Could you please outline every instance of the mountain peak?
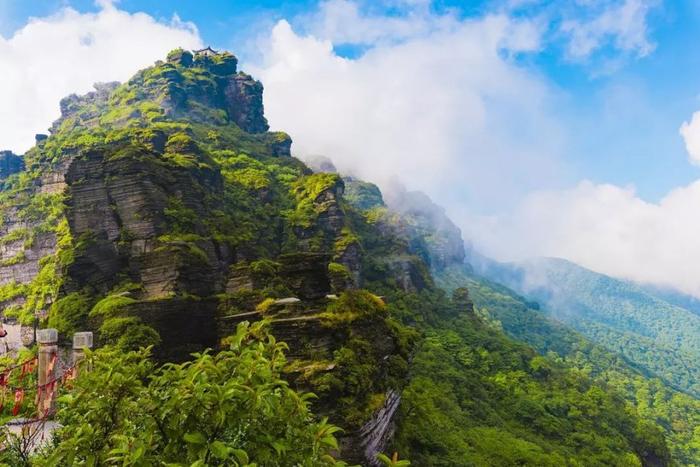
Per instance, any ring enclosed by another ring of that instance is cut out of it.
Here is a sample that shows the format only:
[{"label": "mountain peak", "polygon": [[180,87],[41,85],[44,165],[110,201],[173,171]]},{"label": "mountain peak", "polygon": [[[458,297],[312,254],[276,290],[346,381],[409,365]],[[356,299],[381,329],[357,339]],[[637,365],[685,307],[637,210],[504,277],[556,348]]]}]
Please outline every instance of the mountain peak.
[{"label": "mountain peak", "polygon": [[269,126],[264,114],[262,84],[249,75],[238,70],[238,59],[231,52],[217,52],[209,48],[192,52],[181,49],[171,50],[166,59],[140,71],[126,83],[104,83],[95,85],[95,91],[82,96],[72,95],[61,100],[61,117],[51,128],[52,133],[79,128],[93,128],[97,127],[116,128],[146,126],[152,123],[172,121],[185,121],[220,126],[235,125],[248,134],[259,134],[268,132]]}]

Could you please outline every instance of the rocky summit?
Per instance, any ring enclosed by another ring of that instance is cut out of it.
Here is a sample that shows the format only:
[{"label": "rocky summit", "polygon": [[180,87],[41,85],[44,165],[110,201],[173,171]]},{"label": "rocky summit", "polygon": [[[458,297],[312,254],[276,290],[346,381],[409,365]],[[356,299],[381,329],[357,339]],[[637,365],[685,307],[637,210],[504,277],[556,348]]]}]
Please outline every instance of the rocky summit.
[{"label": "rocky summit", "polygon": [[[141,71],[125,84],[99,84],[85,96],[69,96],[61,101],[61,115],[46,138],[22,157],[2,152],[0,170],[6,187],[2,195],[0,294],[6,315],[30,324],[36,315],[66,337],[76,330],[95,329],[101,343],[156,343],[156,355],[163,360],[182,360],[192,352],[217,346],[220,339],[233,332],[238,322],[271,317],[276,335],[288,343],[293,360],[288,375],[298,386],[316,390],[319,408],[349,429],[343,448],[347,458],[361,460],[384,447],[397,406],[400,382],[405,376],[408,348],[391,324],[381,299],[358,290],[365,284],[382,278],[377,273],[387,267],[404,275],[399,281],[402,287],[417,289],[430,280],[402,239],[390,237],[367,244],[360,239],[372,231],[379,240],[380,228],[344,197],[345,183],[337,173],[315,173],[290,155],[291,137],[270,131],[262,109],[263,84],[237,69],[237,58],[228,52],[205,57],[177,49],[163,62]],[[367,366],[366,385],[358,386],[341,379],[350,365],[339,361],[339,350],[356,352],[352,365]],[[365,315],[336,317],[327,311],[347,300],[360,300],[370,309]],[[376,411],[386,420],[371,418]]]},{"label": "rocky summit", "polygon": [[[498,310],[512,308],[515,298],[470,278],[460,231],[425,194],[399,190],[385,197],[376,185],[337,172],[324,158],[314,170],[291,155],[291,136],[270,130],[263,109],[263,84],[241,71],[233,53],[177,50],[124,83],[96,84],[94,92],[61,100],[61,115],[46,136],[37,137],[35,146],[21,157],[6,151],[0,153],[0,302],[6,317],[57,329],[64,338],[77,331],[95,331],[95,344],[110,358],[133,364],[132,350],[151,345],[157,362],[208,361],[208,355],[191,356],[208,348],[236,361],[223,379],[215,363],[206,368],[222,382],[206,392],[206,398],[237,378],[239,369],[254,363],[264,377],[283,367],[284,382],[245,388],[251,392],[282,394],[282,387],[315,394],[314,398],[293,396],[309,403],[321,430],[327,430],[323,416],[342,429],[337,438],[316,433],[308,446],[326,443],[325,465],[335,465],[335,457],[365,465],[404,465],[380,454],[397,452],[421,465],[669,465],[669,453],[661,432],[588,370],[580,371],[554,355],[543,356],[503,335],[503,324],[474,302],[464,284],[475,287],[476,297]],[[284,420],[239,446],[238,433],[253,426],[248,421],[227,432],[224,443],[214,429],[211,453],[221,459],[236,454],[242,465],[250,463],[244,448],[278,460],[265,465],[283,465],[288,446],[269,436],[286,437]],[[157,402],[174,380],[193,388],[188,371],[205,386],[197,367],[163,365],[155,377],[143,376],[137,400],[153,388]],[[206,445],[205,431],[180,433],[179,419],[168,411],[173,433],[146,434],[153,445]],[[61,412],[63,441],[84,431],[71,429],[72,417],[89,417],[101,408]],[[273,337],[247,350],[230,338],[269,329]],[[287,361],[270,364],[263,349],[274,347],[283,340]],[[57,451],[73,459],[76,444],[57,443]],[[104,399],[101,394],[94,398],[72,398],[71,407]],[[538,323],[527,307],[517,319]],[[170,404],[148,404],[148,411],[170,410]],[[437,286],[434,277],[450,283],[451,295]],[[623,366],[619,374],[631,382],[635,371]],[[88,375],[96,381],[113,374],[111,370]],[[105,447],[98,455],[111,459],[114,452]],[[588,343],[568,338],[584,351]],[[86,459],[93,455],[93,444],[88,445]],[[169,402],[182,404],[179,393]],[[147,423],[162,423],[158,415]],[[159,455],[172,455],[168,446]]]}]

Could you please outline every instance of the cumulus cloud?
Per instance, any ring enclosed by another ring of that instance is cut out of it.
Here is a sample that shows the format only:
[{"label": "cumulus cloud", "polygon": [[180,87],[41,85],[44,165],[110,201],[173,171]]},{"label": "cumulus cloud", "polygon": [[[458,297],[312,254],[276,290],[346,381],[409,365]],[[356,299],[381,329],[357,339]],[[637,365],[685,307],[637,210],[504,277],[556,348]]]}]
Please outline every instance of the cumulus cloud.
[{"label": "cumulus cloud", "polygon": [[307,17],[304,21],[309,28],[309,32],[315,36],[324,38],[336,44],[366,44],[375,45],[381,42],[395,43],[399,41],[426,34],[436,30],[456,25],[455,20],[451,15],[430,15],[430,1],[424,0],[415,2],[405,1],[398,2],[403,14],[399,16],[373,15],[363,14],[360,4],[349,0],[328,0],[320,4],[318,10]]},{"label": "cumulus cloud", "polygon": [[690,162],[696,165],[700,165],[700,111],[694,113],[690,121],[691,122],[684,122],[679,131],[684,140],[687,152],[688,152]]},{"label": "cumulus cloud", "polygon": [[0,139],[0,149],[11,149],[21,153],[32,145],[35,133],[44,132],[59,115],[59,99],[71,93],[84,93],[90,91],[94,82],[126,80],[136,71],[163,57],[171,49],[179,46],[194,48],[202,45],[195,25],[182,22],[175,16],[169,23],[162,23],[143,13],[130,14],[116,8],[113,1],[102,0],[98,3],[102,9],[98,12],[82,14],[68,7],[49,17],[32,19],[21,29],[8,38],[0,37]]},{"label": "cumulus cloud", "polygon": [[[693,214],[700,203],[700,182],[672,191],[658,203],[644,202],[632,188],[585,181],[566,189],[574,183],[562,159],[571,135],[567,135],[565,103],[554,86],[531,69],[521,65],[518,56],[539,51],[545,41],[540,21],[516,20],[507,13],[462,20],[449,15],[438,16],[419,7],[399,18],[372,17],[345,0],[327,2],[318,13],[307,18],[301,34],[285,21],[277,23],[263,52],[264,61],[253,70],[265,83],[265,106],[272,126],[292,133],[296,155],[328,155],[342,171],[380,182],[395,175],[411,188],[424,190],[446,208],[468,240],[491,256],[505,261],[538,256],[559,256],[611,275],[672,286],[700,297],[700,263],[687,260],[700,256],[700,223]],[[603,41],[614,40],[619,49],[644,54],[651,50],[643,25],[640,2],[626,1],[584,23],[569,26],[571,34],[580,36],[578,55],[589,54],[601,47]],[[351,59],[340,57],[333,48],[338,42],[371,45],[360,57]],[[700,116],[682,129],[688,141]]]},{"label": "cumulus cloud", "polygon": [[[657,0],[612,0],[614,1],[577,2],[582,8],[575,9],[578,17],[565,19],[561,25],[561,31],[569,37],[568,52],[569,56],[574,59],[580,59],[585,58],[607,45],[612,45],[616,50],[632,53],[638,56],[645,56],[654,50],[655,46],[648,37],[648,16],[650,9],[657,4]],[[590,17],[581,19],[580,14],[588,15]]]},{"label": "cumulus cloud", "polygon": [[586,180],[570,190],[544,191],[531,194],[509,215],[475,218],[466,223],[469,232],[485,252],[499,259],[513,260],[537,256],[555,256],[569,259],[591,269],[632,280],[670,286],[700,297],[700,263],[694,259],[700,257],[700,218],[695,214],[700,203],[700,179],[688,185],[673,190],[657,203],[649,203],[639,198],[632,187],[624,188],[607,184],[595,184]]},{"label": "cumulus cloud", "polygon": [[[542,77],[516,64],[515,55],[539,50],[539,30],[530,22],[497,15],[463,21],[449,15],[435,15],[419,7],[400,18],[385,18],[361,14],[354,5],[342,0],[328,2],[306,27],[307,34],[296,32],[287,21],[280,21],[273,29],[261,63],[251,69],[264,82],[266,113],[273,128],[289,131],[295,142],[293,149],[298,156],[323,155],[331,157],[340,169],[379,183],[396,175],[410,187],[428,191],[444,204],[461,203],[478,196],[484,206],[504,204],[561,173],[561,165],[556,159],[562,131],[551,110],[555,107],[556,94]],[[389,33],[358,58],[347,59],[335,54],[334,39],[359,43],[377,39],[379,34]],[[390,21],[390,27],[377,26]]]}]

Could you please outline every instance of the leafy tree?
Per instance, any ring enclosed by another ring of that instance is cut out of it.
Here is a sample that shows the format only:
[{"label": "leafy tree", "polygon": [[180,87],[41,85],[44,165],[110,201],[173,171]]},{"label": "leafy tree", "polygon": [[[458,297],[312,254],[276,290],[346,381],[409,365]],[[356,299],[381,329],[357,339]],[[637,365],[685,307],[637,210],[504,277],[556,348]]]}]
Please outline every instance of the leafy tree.
[{"label": "leafy tree", "polygon": [[58,417],[63,427],[57,433],[54,447],[35,461],[40,465],[154,465],[307,466],[344,465],[331,455],[338,447],[334,435],[339,428],[313,418],[308,407],[309,394],[296,393],[279,375],[286,362],[285,345],[277,342],[268,332],[264,322],[254,324],[240,323],[235,335],[227,339],[228,349],[215,354],[208,352],[194,355],[194,360],[180,364],[168,364],[158,367],[149,357],[149,349],[123,353],[117,349],[108,347],[89,354],[85,362],[93,368],[79,377],[73,390],[60,398]]}]

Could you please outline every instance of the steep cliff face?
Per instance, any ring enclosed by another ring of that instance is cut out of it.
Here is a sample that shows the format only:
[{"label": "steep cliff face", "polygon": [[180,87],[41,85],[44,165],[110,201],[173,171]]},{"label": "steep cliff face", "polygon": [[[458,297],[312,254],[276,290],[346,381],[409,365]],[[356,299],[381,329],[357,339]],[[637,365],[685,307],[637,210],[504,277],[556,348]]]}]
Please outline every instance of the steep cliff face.
[{"label": "steep cliff face", "polygon": [[[268,254],[280,252],[271,235],[259,234],[268,240],[246,249],[243,240],[257,237],[255,231],[275,225],[253,225],[246,229],[234,227],[237,207],[225,199],[245,194],[251,204],[263,186],[226,186],[226,177],[235,178],[241,173],[261,178],[249,182],[265,184],[265,176],[246,166],[256,162],[248,153],[263,158],[286,157],[290,175],[301,176],[306,168],[289,158],[290,137],[280,133],[266,133],[267,124],[262,112],[262,86],[236,70],[236,58],[228,53],[215,57],[193,57],[189,52],[175,51],[166,62],[140,72],[126,84],[102,84],[85,96],[70,96],[61,102],[62,117],[52,126],[52,135],[26,154],[27,169],[9,182],[2,204],[5,219],[2,241],[5,252],[0,270],[7,293],[2,297],[22,305],[19,312],[24,320],[34,313],[47,313],[50,304],[64,295],[78,292],[98,299],[125,281],[137,285],[129,293],[134,300],[151,300],[189,294],[203,298],[224,291],[229,267],[235,260],[258,254],[249,251],[256,247]],[[21,170],[21,158],[3,152],[2,161],[8,176]],[[40,272],[43,266],[48,280],[44,284]],[[66,251],[59,251],[61,241]],[[241,238],[230,238],[239,232]]]},{"label": "steep cliff face", "polygon": [[402,188],[391,189],[386,198],[376,185],[351,177],[345,177],[345,181],[348,201],[352,206],[374,222],[384,239],[397,239],[401,244],[384,250],[382,259],[385,264],[388,276],[394,277],[398,286],[404,291],[413,292],[429,288],[433,283],[430,271],[439,271],[450,265],[464,264],[465,250],[461,232],[447,216],[443,208],[433,203],[428,196],[421,192],[409,192]]},{"label": "steep cliff face", "polygon": [[317,410],[344,428],[343,451],[347,458],[359,462],[387,444],[398,394],[405,380],[410,346],[380,298],[360,288],[370,284],[419,289],[426,279],[404,264],[421,265],[404,240],[385,235],[382,226],[345,200],[345,181],[336,173],[315,173],[290,154],[291,139],[285,133],[269,132],[262,105],[263,85],[238,70],[236,57],[225,52],[209,58],[178,49],[152,67],[141,71],[125,84],[100,84],[86,96],[70,96],[61,102],[62,117],[51,127],[51,134],[21,158],[5,152],[0,157],[0,174],[6,187],[0,194],[0,298],[5,314],[29,323],[37,316],[66,336],[75,330],[94,329],[100,342],[126,347],[154,343],[159,358],[177,360],[205,347],[214,347],[242,320],[270,319],[276,336],[290,345],[289,380],[318,394]]}]

